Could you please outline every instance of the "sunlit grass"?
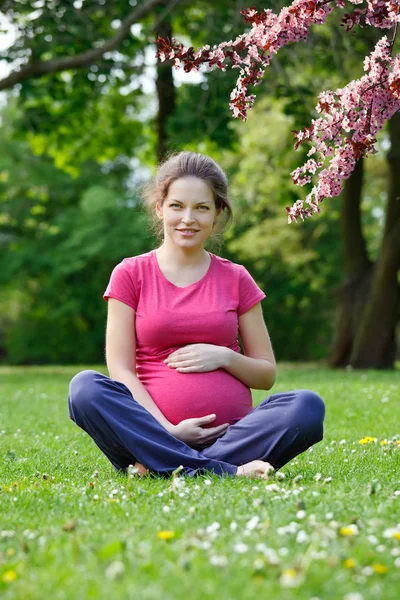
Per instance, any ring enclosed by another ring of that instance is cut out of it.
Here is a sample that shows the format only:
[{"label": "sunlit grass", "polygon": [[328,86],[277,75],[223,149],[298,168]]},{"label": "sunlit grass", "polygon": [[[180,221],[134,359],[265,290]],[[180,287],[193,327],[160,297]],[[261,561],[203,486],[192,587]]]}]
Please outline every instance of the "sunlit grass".
[{"label": "sunlit grass", "polygon": [[[313,389],[323,397],[327,407],[324,440],[297,458],[267,480],[206,475],[195,478],[128,477],[117,474],[89,437],[68,418],[67,397],[69,379],[82,368],[94,368],[106,373],[105,367],[0,367],[0,592],[3,598],[69,598],[148,598],[155,599],[250,598],[254,597],[357,600],[397,598],[400,587],[400,461],[399,372],[333,372],[311,365],[281,365],[273,392],[301,388]],[[253,391],[254,405],[268,394]]]}]

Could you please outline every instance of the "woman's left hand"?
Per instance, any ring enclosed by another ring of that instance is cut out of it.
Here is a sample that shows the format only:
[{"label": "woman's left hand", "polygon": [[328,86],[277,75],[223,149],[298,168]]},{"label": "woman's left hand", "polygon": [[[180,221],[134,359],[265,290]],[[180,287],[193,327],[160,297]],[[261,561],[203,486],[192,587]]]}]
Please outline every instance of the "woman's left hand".
[{"label": "woman's left hand", "polygon": [[209,372],[224,367],[226,363],[228,353],[230,349],[224,346],[219,346],[211,344],[203,344],[191,344],[177,350],[170,354],[164,362],[170,367],[174,368],[178,371],[183,373],[198,372]]}]

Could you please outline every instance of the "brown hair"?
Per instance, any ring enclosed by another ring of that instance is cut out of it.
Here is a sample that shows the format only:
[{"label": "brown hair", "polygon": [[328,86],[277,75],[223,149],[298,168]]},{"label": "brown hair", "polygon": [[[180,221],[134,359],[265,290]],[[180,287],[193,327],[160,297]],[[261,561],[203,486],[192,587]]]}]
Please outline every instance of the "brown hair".
[{"label": "brown hair", "polygon": [[143,186],[141,193],[149,219],[149,229],[159,241],[163,241],[163,223],[157,217],[155,210],[156,202],[161,207],[166,198],[170,184],[177,179],[185,177],[196,177],[206,182],[212,190],[217,211],[221,210],[215,230],[207,240],[206,245],[210,245],[218,250],[224,243],[223,234],[229,227],[233,219],[232,205],[229,197],[227,177],[222,169],[213,159],[203,154],[186,151],[169,154],[159,166],[154,178]]}]

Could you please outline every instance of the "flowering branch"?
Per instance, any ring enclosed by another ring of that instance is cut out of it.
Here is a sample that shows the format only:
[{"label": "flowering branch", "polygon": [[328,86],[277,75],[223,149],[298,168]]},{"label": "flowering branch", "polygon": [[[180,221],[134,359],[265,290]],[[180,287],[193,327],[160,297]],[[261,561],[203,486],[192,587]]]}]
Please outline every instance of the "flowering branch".
[{"label": "flowering branch", "polygon": [[[342,189],[343,181],[350,176],[358,159],[362,156],[375,152],[376,134],[400,107],[400,56],[391,57],[400,16],[400,0],[348,0],[353,5],[365,5],[344,15],[342,22],[348,32],[357,24],[361,27],[370,26],[382,29],[394,28],[393,38],[389,41],[385,35],[378,43],[373,51],[364,61],[365,76],[334,92],[326,91],[321,93],[316,109],[322,116],[302,131],[295,131],[295,149],[302,143],[309,140],[313,145],[307,156],[316,155],[316,159],[312,158],[291,174],[295,184],[302,185],[311,182],[311,176],[323,167],[327,158],[332,157],[327,167],[320,172],[318,184],[304,200],[299,200],[290,208],[286,209],[289,223],[307,217],[320,210],[318,205],[324,198],[338,195]],[[255,7],[241,11],[244,16],[244,23],[251,23],[251,31],[212,48],[207,45],[195,52],[193,47],[187,48],[173,39],[159,37],[156,41],[158,48],[156,55],[161,61],[172,60],[176,68],[182,63],[186,72],[198,69],[201,64],[215,65],[226,72],[226,60],[230,61],[233,68],[239,68],[240,75],[230,96],[230,107],[234,117],[247,121],[247,113],[254,103],[256,94],[248,94],[248,87],[259,85],[266,68],[280,48],[292,42],[306,40],[312,24],[322,24],[335,7],[344,8],[345,0],[294,0],[290,6],[283,8],[278,15],[269,9],[258,12]],[[310,208],[304,206],[305,201]]]}]

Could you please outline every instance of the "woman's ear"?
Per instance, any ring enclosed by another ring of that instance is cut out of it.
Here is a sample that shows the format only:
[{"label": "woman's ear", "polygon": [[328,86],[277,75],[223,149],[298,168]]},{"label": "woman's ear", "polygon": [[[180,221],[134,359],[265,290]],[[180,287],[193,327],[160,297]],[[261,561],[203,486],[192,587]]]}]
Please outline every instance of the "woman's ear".
[{"label": "woman's ear", "polygon": [[157,201],[156,203],[156,207],[155,207],[158,218],[162,220],[163,218],[162,207],[161,209]]}]

